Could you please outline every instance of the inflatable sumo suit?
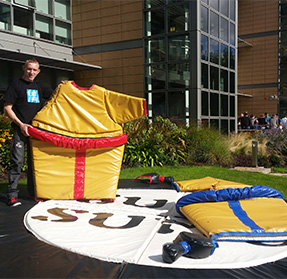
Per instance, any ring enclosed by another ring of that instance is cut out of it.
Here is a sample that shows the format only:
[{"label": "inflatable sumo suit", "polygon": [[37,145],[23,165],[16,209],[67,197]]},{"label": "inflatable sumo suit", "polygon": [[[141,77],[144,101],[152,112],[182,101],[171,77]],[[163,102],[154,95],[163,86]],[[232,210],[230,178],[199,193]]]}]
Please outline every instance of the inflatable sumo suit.
[{"label": "inflatable sumo suit", "polygon": [[273,188],[259,185],[255,186],[251,186],[223,180],[206,177],[206,178],[188,181],[174,182],[174,187],[179,191],[193,191],[193,192],[179,199],[176,205],[177,212],[184,216],[206,236],[213,240],[234,241],[280,242],[287,241],[287,205],[282,194]]},{"label": "inflatable sumo suit", "polygon": [[36,199],[115,199],[124,148],[127,138],[123,131],[121,124],[134,119],[147,115],[145,99],[130,96],[111,91],[95,85],[89,88],[81,88],[72,81],[59,85],[48,102],[34,118],[29,132],[31,136],[32,156],[33,161]]}]

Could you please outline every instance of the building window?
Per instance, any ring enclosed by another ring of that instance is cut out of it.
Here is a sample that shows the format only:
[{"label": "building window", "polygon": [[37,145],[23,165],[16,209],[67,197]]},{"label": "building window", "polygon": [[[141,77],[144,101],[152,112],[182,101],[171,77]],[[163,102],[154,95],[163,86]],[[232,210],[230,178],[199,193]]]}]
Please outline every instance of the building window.
[{"label": "building window", "polygon": [[36,37],[53,41],[53,20],[52,18],[48,18],[40,15],[36,15],[35,26]]},{"label": "building window", "polygon": [[164,13],[163,9],[158,9],[160,10],[153,10],[146,13],[146,35],[149,36],[160,34],[163,34],[165,30],[164,17]]},{"label": "building window", "polygon": [[186,31],[190,28],[188,28],[189,18],[189,12],[188,7],[184,6],[170,6],[168,9],[168,16],[169,28],[169,32],[175,32]]},{"label": "building window", "polygon": [[175,60],[186,60],[190,58],[190,43],[189,38],[186,34],[186,36],[179,36],[171,37],[170,36],[168,45],[169,47],[169,54],[168,56],[170,61]]},{"label": "building window", "polygon": [[211,11],[210,12],[210,35],[214,36],[218,38],[219,36],[219,15]]},{"label": "building window", "polygon": [[33,12],[30,10],[23,9],[16,7],[14,7],[14,21],[13,30],[15,33],[19,33],[25,35],[33,36]]},{"label": "building window", "polygon": [[166,109],[165,106],[166,102],[165,93],[163,92],[161,93],[153,93],[152,96],[152,113],[154,117],[159,116],[167,117]]},{"label": "building window", "polygon": [[48,0],[35,0],[36,8],[36,10],[43,13],[52,15],[52,1]]},{"label": "building window", "polygon": [[65,44],[71,45],[72,44],[71,39],[71,25],[67,23],[59,21],[56,21],[55,33],[56,37],[56,42],[60,43]]},{"label": "building window", "polygon": [[235,25],[232,23],[230,23],[230,45],[231,43],[234,47],[235,45],[235,35],[236,37],[235,32]]},{"label": "building window", "polygon": [[210,39],[210,62],[214,63],[219,64],[219,42],[213,39]]},{"label": "building window", "polygon": [[208,37],[204,35],[201,35],[201,59],[207,61],[208,61]]},{"label": "building window", "polygon": [[228,71],[226,70],[221,69],[220,72],[220,91],[227,92],[228,92]]},{"label": "building window", "polygon": [[201,30],[207,33],[208,33],[208,9],[202,5],[201,6]]},{"label": "building window", "polygon": [[70,0],[55,0],[54,6],[55,8],[55,15],[58,19],[59,18],[66,20],[70,20],[71,19],[70,4]]},{"label": "building window", "polygon": [[185,114],[185,107],[186,109],[185,100],[185,93],[184,91],[180,91],[178,92],[169,92],[168,95],[168,105],[169,117],[177,117],[175,118],[185,119],[186,115]]},{"label": "building window", "polygon": [[229,16],[229,0],[221,0],[220,3],[220,12],[227,17]]},{"label": "building window", "polygon": [[230,67],[231,69],[235,69],[235,49],[231,47],[230,50]]},{"label": "building window", "polygon": [[169,80],[168,86],[171,88],[184,88],[189,86],[190,82],[190,67],[189,63],[173,63],[169,65],[168,74],[168,82]]},{"label": "building window", "polygon": [[218,11],[219,11],[219,0],[209,0],[209,3],[211,7]]},{"label": "building window", "polygon": [[34,9],[35,5],[35,1],[33,0],[14,0],[15,5],[16,4],[20,4],[18,5],[28,7],[33,7]]},{"label": "building window", "polygon": [[11,11],[10,6],[3,4],[0,3],[0,29],[7,30],[11,30]]},{"label": "building window", "polygon": [[220,95],[220,103],[221,111],[220,115],[223,116],[228,116],[228,95]]},{"label": "building window", "polygon": [[210,115],[213,116],[219,116],[219,94],[215,93],[210,93]]},{"label": "building window", "polygon": [[209,106],[208,99],[208,92],[204,91],[202,91],[201,94],[201,114],[205,116],[208,116],[208,110]]},{"label": "building window", "polygon": [[229,39],[228,33],[229,35],[228,28],[228,24],[229,22],[225,19],[221,17],[220,30],[220,37],[223,41],[228,42],[228,37]]},{"label": "building window", "polygon": [[210,89],[217,90],[219,90],[219,69],[216,67],[210,66]]},{"label": "building window", "polygon": [[204,88],[208,88],[208,65],[204,63],[202,63],[201,66],[201,87]]},{"label": "building window", "polygon": [[165,73],[165,64],[157,64],[155,65],[150,65],[150,66],[145,69],[147,69],[146,78],[146,82],[147,90],[151,90],[164,89],[165,87],[165,82],[166,78]]},{"label": "building window", "polygon": [[155,39],[148,41],[146,41],[145,52],[145,57],[146,63],[153,63],[160,62],[164,62],[166,57],[166,53],[164,39],[162,38],[158,38],[160,39]]},{"label": "building window", "polygon": [[224,44],[221,44],[220,49],[220,65],[224,67],[228,67],[228,46]]}]

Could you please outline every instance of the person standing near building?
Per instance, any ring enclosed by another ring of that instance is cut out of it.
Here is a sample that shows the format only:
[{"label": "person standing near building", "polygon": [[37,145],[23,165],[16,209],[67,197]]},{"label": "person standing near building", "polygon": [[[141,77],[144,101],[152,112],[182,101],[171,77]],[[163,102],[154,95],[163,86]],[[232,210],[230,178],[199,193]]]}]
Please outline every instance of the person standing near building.
[{"label": "person standing near building", "polygon": [[261,114],[259,118],[258,119],[258,128],[263,130],[264,129],[266,128],[266,123],[265,119],[264,114]]},{"label": "person standing near building", "polygon": [[13,133],[13,137],[10,152],[10,168],[8,177],[9,181],[7,195],[7,206],[17,206],[22,204],[18,199],[18,184],[25,155],[25,145],[27,145],[28,170],[27,175],[27,189],[30,196],[34,197],[34,188],[29,139],[29,134],[28,129],[30,126],[32,120],[37,113],[42,107],[43,101],[51,96],[53,89],[50,88],[40,83],[35,80],[40,71],[39,64],[36,59],[33,58],[26,61],[22,67],[23,71],[23,77],[10,84],[4,96],[4,112],[12,121]]},{"label": "person standing near building", "polygon": [[285,115],[282,119],[282,129],[287,130],[287,116]]},{"label": "person standing near building", "polygon": [[245,112],[243,117],[241,119],[241,128],[244,129],[250,129],[251,124],[251,120],[250,117],[249,117],[247,112]]},{"label": "person standing near building", "polygon": [[272,118],[271,116],[269,123],[269,128],[272,129],[277,128],[279,124],[278,118],[277,118],[275,114],[272,114]]}]

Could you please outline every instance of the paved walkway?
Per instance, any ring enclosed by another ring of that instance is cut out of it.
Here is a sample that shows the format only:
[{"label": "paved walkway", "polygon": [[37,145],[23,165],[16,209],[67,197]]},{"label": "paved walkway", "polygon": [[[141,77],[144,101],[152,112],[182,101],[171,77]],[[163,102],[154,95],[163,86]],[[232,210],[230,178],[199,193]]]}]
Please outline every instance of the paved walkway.
[{"label": "paved walkway", "polygon": [[270,174],[271,175],[287,177],[287,173],[271,173],[271,168],[257,167],[235,167],[234,169],[236,170],[243,171],[258,172],[266,174]]}]

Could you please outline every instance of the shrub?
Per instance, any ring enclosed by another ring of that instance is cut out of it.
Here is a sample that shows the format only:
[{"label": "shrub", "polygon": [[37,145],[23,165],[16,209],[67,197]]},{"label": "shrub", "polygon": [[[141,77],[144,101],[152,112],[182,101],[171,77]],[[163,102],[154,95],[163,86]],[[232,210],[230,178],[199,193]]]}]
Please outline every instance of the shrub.
[{"label": "shrub", "polygon": [[228,147],[227,141],[227,137],[219,132],[218,130],[211,128],[198,127],[194,125],[187,128],[187,141],[186,139],[188,162],[189,164],[198,163],[212,165],[229,166],[232,162],[231,152]]},{"label": "shrub", "polygon": [[138,166],[153,166],[174,165],[179,164],[185,161],[185,146],[184,142],[185,130],[179,127],[167,119],[160,117],[155,118],[151,124],[146,116],[143,118],[125,123],[123,132],[127,134],[128,140],[125,147],[125,151],[123,159],[123,164],[131,167]]}]

